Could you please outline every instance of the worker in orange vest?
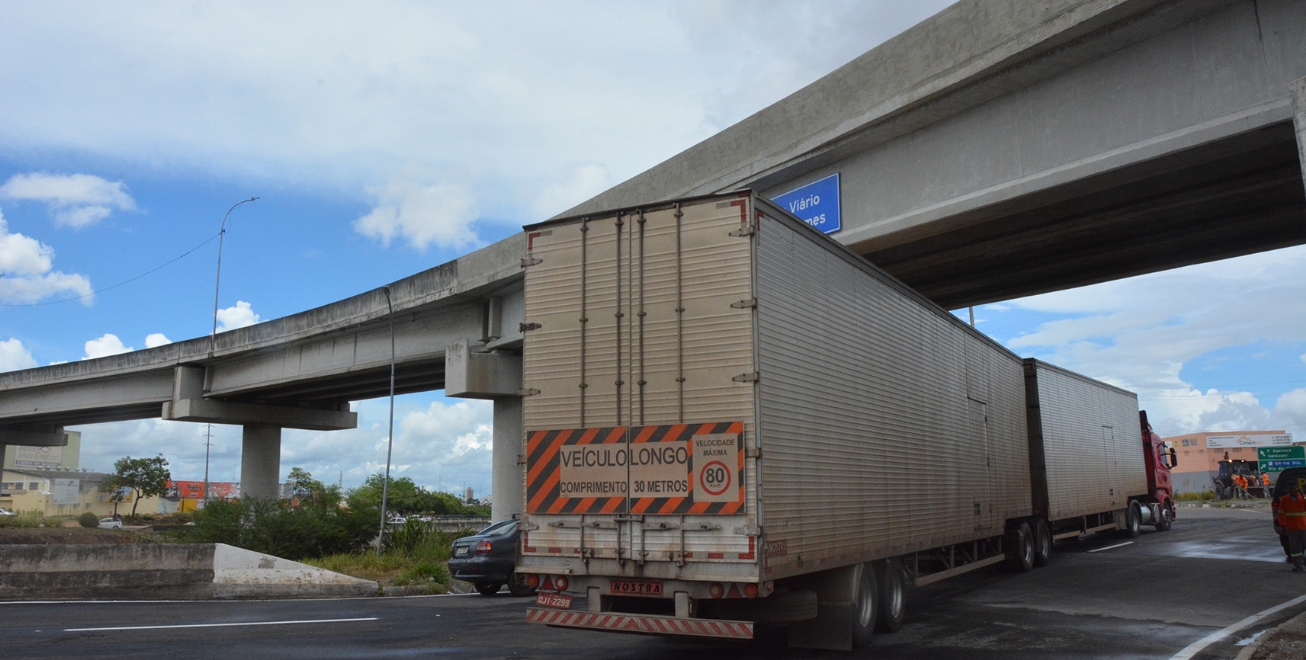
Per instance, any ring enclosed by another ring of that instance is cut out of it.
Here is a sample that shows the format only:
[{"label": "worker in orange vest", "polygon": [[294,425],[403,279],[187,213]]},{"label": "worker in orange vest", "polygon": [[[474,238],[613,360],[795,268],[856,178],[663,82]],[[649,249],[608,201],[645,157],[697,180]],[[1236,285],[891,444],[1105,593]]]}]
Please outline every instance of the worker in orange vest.
[{"label": "worker in orange vest", "polygon": [[1263,496],[1268,499],[1271,494],[1271,482],[1267,472],[1262,472],[1261,477],[1261,483],[1263,490]]},{"label": "worker in orange vest", "polygon": [[1247,483],[1246,479],[1241,474],[1234,474],[1232,480],[1236,486],[1235,495],[1241,499],[1245,498]]},{"label": "worker in orange vest", "polygon": [[1306,498],[1301,494],[1297,482],[1293,481],[1289,484],[1287,493],[1279,498],[1278,507],[1279,524],[1286,532],[1289,544],[1289,557],[1294,566],[1293,572],[1299,573],[1306,572],[1306,568],[1303,564],[1303,550],[1306,546]]}]

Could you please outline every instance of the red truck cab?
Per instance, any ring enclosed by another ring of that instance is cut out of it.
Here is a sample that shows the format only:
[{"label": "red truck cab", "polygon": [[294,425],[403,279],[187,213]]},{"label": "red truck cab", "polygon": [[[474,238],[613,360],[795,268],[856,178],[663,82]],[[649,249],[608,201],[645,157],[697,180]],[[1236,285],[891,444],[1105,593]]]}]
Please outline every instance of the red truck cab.
[{"label": "red truck cab", "polygon": [[1169,447],[1153,429],[1147,419],[1146,410],[1139,413],[1149,493],[1154,501],[1159,505],[1161,517],[1157,524],[1157,529],[1161,531],[1168,529],[1175,517],[1175,510],[1170,470],[1177,465],[1177,453],[1173,447]]}]

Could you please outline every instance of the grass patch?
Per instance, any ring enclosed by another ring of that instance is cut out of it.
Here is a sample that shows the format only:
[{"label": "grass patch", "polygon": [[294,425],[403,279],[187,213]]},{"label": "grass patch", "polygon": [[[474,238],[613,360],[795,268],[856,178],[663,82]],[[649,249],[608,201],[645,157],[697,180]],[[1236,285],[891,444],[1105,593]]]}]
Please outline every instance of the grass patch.
[{"label": "grass patch", "polygon": [[1201,491],[1203,492],[1189,493],[1181,493],[1174,496],[1175,501],[1188,501],[1203,502],[1212,500],[1216,497],[1214,491]]},{"label": "grass patch", "polygon": [[47,518],[39,515],[24,514],[16,516],[8,516],[0,517],[0,528],[23,528],[60,527],[65,520],[61,518]]},{"label": "grass patch", "polygon": [[351,576],[376,581],[384,586],[418,586],[426,593],[447,593],[451,580],[446,566],[453,541],[457,538],[474,534],[474,530],[462,530],[453,533],[441,531],[426,523],[411,519],[404,525],[388,531],[383,551],[379,556],[372,549],[351,553],[338,553],[315,559],[304,559],[303,563]]}]

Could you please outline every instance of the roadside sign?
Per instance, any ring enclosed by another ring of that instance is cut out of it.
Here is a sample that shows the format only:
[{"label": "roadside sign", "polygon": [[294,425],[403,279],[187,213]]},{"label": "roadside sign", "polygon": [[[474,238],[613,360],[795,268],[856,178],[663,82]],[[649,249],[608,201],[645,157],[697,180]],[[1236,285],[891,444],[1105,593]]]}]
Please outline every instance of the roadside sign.
[{"label": "roadside sign", "polygon": [[831,234],[841,230],[840,196],[839,174],[835,173],[819,180],[772,198],[773,202],[781,206],[810,225],[826,234]]},{"label": "roadside sign", "polygon": [[1281,446],[1261,447],[1257,448],[1258,464],[1260,471],[1276,475],[1286,469],[1296,467],[1306,467],[1306,447],[1299,445]]}]

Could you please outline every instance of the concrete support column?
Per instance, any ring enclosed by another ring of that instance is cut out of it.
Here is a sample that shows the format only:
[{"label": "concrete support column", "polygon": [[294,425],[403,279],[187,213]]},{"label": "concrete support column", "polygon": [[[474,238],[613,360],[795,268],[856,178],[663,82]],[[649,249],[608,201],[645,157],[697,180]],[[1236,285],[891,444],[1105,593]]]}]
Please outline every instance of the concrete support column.
[{"label": "concrete support column", "polygon": [[522,397],[501,397],[493,399],[492,510],[492,520],[503,520],[523,511],[523,466],[518,464],[518,456],[523,453],[523,434]]},{"label": "concrete support column", "polygon": [[1294,109],[1294,123],[1296,131],[1300,162],[1302,168],[1304,181],[1306,181],[1306,78],[1301,78],[1289,84],[1290,93],[1292,97]]},{"label": "concrete support column", "polygon": [[279,480],[281,437],[281,427],[267,424],[244,424],[242,438],[241,477],[241,495],[267,499],[277,499],[279,495]]}]

